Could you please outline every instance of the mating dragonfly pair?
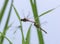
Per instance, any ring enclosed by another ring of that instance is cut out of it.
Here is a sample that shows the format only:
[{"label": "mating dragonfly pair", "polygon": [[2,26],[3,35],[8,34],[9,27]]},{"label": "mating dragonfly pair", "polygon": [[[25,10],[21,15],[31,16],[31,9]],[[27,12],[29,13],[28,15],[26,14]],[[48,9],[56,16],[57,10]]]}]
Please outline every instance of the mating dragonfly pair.
[{"label": "mating dragonfly pair", "polygon": [[24,19],[21,19],[21,21],[26,22],[31,22],[35,24],[33,25],[37,28],[41,28],[39,29],[41,30],[47,34],[47,32],[40,27],[39,24],[26,18],[22,18]]}]

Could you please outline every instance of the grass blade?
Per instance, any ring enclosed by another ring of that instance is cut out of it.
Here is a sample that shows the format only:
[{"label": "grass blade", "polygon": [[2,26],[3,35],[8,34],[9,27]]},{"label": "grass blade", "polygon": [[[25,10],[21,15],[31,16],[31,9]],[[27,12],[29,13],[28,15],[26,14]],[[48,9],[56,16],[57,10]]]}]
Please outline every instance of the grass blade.
[{"label": "grass blade", "polygon": [[[5,35],[8,29],[7,28],[9,21],[11,13],[12,8],[13,0],[12,0],[10,8],[7,19],[3,32],[4,36]],[[1,39],[0,43],[1,41],[1,44],[3,44],[4,37],[2,35]]]},{"label": "grass blade", "polygon": [[[44,12],[40,15],[38,17],[41,17],[51,12],[57,8],[54,8],[49,10],[45,12]],[[37,17],[35,18],[37,19]]]},{"label": "grass blade", "polygon": [[52,9],[51,9],[45,12],[38,16],[40,17],[53,11],[54,10],[56,9],[54,8]]},{"label": "grass blade", "polygon": [[14,5],[13,4],[13,8],[20,22],[20,18],[19,14],[16,9]]},{"label": "grass blade", "polygon": [[7,39],[10,44],[12,44],[12,43],[6,36],[5,39]]},{"label": "grass blade", "polygon": [[0,15],[0,24],[1,22],[2,18],[4,15],[5,10],[7,6],[9,0],[3,0],[5,1],[1,11],[0,12],[1,12]]},{"label": "grass blade", "polygon": [[18,19],[19,19],[20,24],[20,28],[22,35],[22,44],[25,44],[24,36],[22,27],[22,23],[20,19],[20,17],[14,5],[13,6],[13,7]]},{"label": "grass blade", "polygon": [[[30,1],[32,8],[33,13],[35,21],[35,22],[40,24],[38,14],[36,4],[36,0],[34,0],[34,4],[33,5],[32,0],[30,0]],[[42,31],[38,31],[40,30],[37,28],[37,32],[38,36],[39,44],[44,44],[43,35],[42,36]],[[36,18],[37,16],[37,20]]]},{"label": "grass blade", "polygon": [[7,39],[10,44],[12,44],[12,42],[1,32],[0,31],[1,36],[0,37],[2,36],[6,39]]},{"label": "grass blade", "polygon": [[45,12],[44,12],[40,15],[38,16],[40,17],[51,12],[56,9],[60,7],[60,5],[58,5],[58,6],[49,10]]},{"label": "grass blade", "polygon": [[26,38],[26,40],[25,44],[30,44],[30,34],[32,25],[32,23],[29,27]]}]

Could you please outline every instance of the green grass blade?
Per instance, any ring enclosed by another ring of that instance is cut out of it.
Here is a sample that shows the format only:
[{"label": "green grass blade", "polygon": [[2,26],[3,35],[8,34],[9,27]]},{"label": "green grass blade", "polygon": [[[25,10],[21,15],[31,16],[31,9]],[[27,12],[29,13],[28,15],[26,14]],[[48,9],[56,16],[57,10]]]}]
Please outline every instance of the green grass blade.
[{"label": "green grass blade", "polygon": [[[7,28],[9,21],[11,13],[12,7],[13,0],[12,0],[10,8],[8,15],[5,26],[3,32],[4,36],[5,35],[8,29]],[[4,37],[2,35],[1,40],[1,44],[3,44]]]},{"label": "green grass blade", "polygon": [[22,44],[25,44],[24,36],[22,27],[22,23],[20,19],[20,17],[14,5],[13,6],[13,7],[18,19],[19,19],[20,25],[21,27],[20,28],[22,35]]},{"label": "green grass blade", "polygon": [[0,37],[2,36],[6,39],[7,39],[10,44],[12,44],[12,42],[1,32],[0,31],[1,36]]},{"label": "green grass blade", "polygon": [[1,16],[1,10],[0,12],[0,18]]},{"label": "green grass blade", "polygon": [[14,5],[13,6],[14,10],[20,22],[20,18],[19,14],[16,9]]},{"label": "green grass blade", "polygon": [[[40,15],[38,17],[41,17],[51,12],[57,8],[54,8],[49,10],[45,12],[44,12]],[[37,19],[37,17],[35,18]]]},{"label": "green grass blade", "polygon": [[[0,13],[0,18],[1,16],[1,11]],[[1,21],[0,19],[0,23],[1,25]]]},{"label": "green grass blade", "polygon": [[49,10],[45,12],[44,12],[40,15],[38,16],[40,17],[53,11],[54,10],[56,9],[54,8]]},{"label": "green grass blade", "polygon": [[[32,8],[33,13],[35,21],[35,22],[40,24],[38,14],[36,4],[36,0],[34,0],[34,4],[33,5],[32,0],[30,0],[30,1]],[[38,31],[40,30],[37,28],[37,32],[38,36],[39,44],[44,44],[44,39],[43,38],[42,31]],[[37,18],[37,19],[36,20],[36,18]]]},{"label": "green grass blade", "polygon": [[4,15],[5,10],[7,6],[9,0],[3,0],[5,1],[1,11],[0,12],[0,24],[2,19],[2,18]]},{"label": "green grass blade", "polygon": [[28,29],[27,36],[26,35],[26,40],[25,44],[30,44],[30,35],[32,24],[31,24]]},{"label": "green grass blade", "polygon": [[60,5],[58,5],[58,6],[49,10],[45,12],[44,12],[40,15],[38,16],[40,17],[51,12],[56,9],[60,7]]},{"label": "green grass blade", "polygon": [[6,36],[5,39],[7,39],[10,44],[12,44],[12,43]]}]

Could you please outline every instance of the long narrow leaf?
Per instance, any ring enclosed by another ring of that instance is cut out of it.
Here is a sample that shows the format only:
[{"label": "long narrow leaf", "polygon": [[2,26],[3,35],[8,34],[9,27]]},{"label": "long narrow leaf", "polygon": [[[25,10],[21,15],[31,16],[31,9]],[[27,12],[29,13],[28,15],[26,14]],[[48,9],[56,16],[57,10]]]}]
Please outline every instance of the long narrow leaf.
[{"label": "long narrow leaf", "polygon": [[54,8],[49,10],[45,12],[44,12],[40,15],[38,16],[40,17],[53,11],[54,10],[56,9]]},{"label": "long narrow leaf", "polygon": [[[7,31],[7,27],[9,22],[10,17],[12,8],[13,0],[12,0],[10,8],[7,19],[3,32],[4,36],[5,35]],[[3,44],[4,37],[2,35],[1,40],[1,44]]]},{"label": "long narrow leaf", "polygon": [[0,37],[3,36],[4,36],[5,40],[6,38],[10,44],[12,44],[12,42],[1,32],[0,31],[1,36]]},{"label": "long narrow leaf", "polygon": [[58,5],[58,6],[49,10],[45,12],[44,12],[40,15],[38,16],[40,17],[51,12],[56,9],[60,7],[60,5]]},{"label": "long narrow leaf", "polygon": [[6,37],[5,37],[8,41],[10,44],[12,44],[12,42]]},{"label": "long narrow leaf", "polygon": [[7,6],[9,0],[3,0],[5,1],[1,11],[0,12],[1,12],[0,15],[0,24],[1,22],[2,18],[4,15],[5,10]]},{"label": "long narrow leaf", "polygon": [[24,36],[22,27],[22,23],[20,19],[20,17],[14,5],[13,6],[13,7],[18,19],[19,19],[20,23],[21,28],[20,26],[20,28],[22,35],[22,44],[25,44]]},{"label": "long narrow leaf", "polygon": [[[41,17],[51,12],[57,8],[54,8],[49,10],[45,12],[44,12],[40,15],[38,17]],[[37,19],[37,17],[35,18]]]},{"label": "long narrow leaf", "polygon": [[[33,13],[35,21],[35,22],[40,24],[38,14],[36,4],[36,0],[34,0],[34,4],[33,5],[32,0],[30,0],[30,1],[32,8]],[[38,31],[40,30],[37,28],[37,32],[38,36],[39,44],[44,44],[43,35],[42,36],[42,31]],[[37,20],[36,18],[37,16]]]},{"label": "long narrow leaf", "polygon": [[20,18],[19,14],[14,5],[13,6],[13,7],[17,16],[20,22]]},{"label": "long narrow leaf", "polygon": [[26,38],[26,40],[25,44],[30,44],[30,34],[32,25],[32,23],[29,27]]}]

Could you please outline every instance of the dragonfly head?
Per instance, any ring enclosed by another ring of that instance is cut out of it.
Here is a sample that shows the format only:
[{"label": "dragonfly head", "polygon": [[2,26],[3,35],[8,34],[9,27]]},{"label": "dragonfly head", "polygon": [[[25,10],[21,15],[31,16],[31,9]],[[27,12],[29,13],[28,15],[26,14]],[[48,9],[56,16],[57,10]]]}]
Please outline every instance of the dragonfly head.
[{"label": "dragonfly head", "polygon": [[25,18],[20,20],[24,22],[29,21],[29,20]]}]

